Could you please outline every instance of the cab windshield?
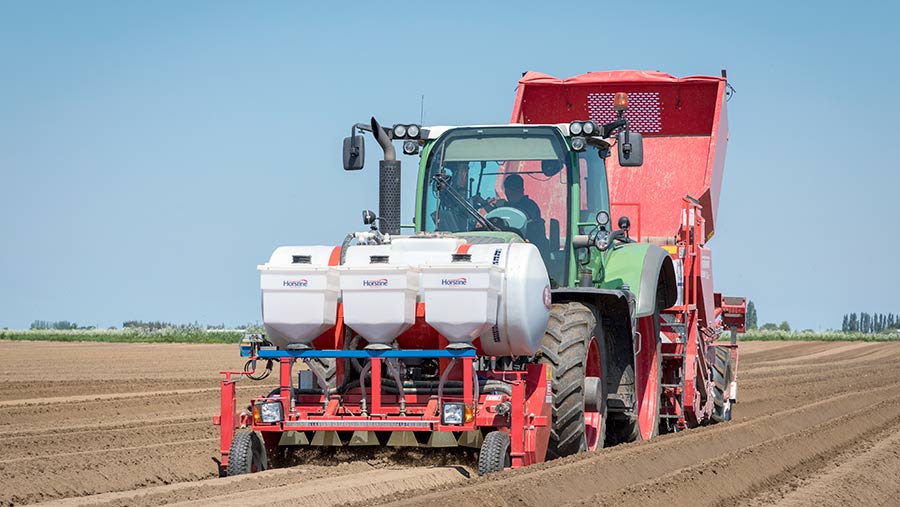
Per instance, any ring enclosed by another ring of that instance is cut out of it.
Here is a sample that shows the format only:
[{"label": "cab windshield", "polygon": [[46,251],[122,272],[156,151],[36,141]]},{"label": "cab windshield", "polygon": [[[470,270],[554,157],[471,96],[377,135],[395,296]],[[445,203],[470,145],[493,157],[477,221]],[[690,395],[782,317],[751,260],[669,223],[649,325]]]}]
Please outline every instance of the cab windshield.
[{"label": "cab windshield", "polygon": [[567,162],[567,147],[558,130],[551,127],[486,127],[454,129],[443,136],[432,148],[427,164],[422,221],[422,230],[462,233],[472,231],[512,231],[538,247],[554,281],[564,283],[569,170]]}]

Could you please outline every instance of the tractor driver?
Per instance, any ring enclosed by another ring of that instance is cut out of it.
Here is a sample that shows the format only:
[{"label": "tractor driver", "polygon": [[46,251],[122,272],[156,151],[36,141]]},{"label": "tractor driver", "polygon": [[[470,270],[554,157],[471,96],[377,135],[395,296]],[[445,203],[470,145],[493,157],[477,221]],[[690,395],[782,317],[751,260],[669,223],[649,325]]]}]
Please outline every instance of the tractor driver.
[{"label": "tractor driver", "polygon": [[526,227],[525,239],[534,244],[543,251],[549,247],[549,243],[544,233],[545,226],[539,205],[524,193],[524,180],[520,174],[508,174],[503,181],[504,193],[507,199],[492,198],[487,200],[485,207],[488,211],[500,207],[511,207],[522,211],[526,216],[528,220]]}]

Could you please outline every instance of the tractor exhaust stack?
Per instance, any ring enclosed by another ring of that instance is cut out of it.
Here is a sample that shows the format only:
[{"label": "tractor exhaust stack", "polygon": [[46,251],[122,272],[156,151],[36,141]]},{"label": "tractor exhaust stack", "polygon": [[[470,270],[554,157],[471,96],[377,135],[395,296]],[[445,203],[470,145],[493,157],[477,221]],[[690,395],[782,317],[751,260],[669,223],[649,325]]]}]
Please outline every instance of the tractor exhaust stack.
[{"label": "tractor exhaust stack", "polygon": [[372,116],[371,125],[373,134],[384,152],[384,159],[379,162],[379,229],[382,234],[399,235],[400,231],[401,183],[401,162],[396,159],[396,152],[389,135],[380,125],[376,119]]}]

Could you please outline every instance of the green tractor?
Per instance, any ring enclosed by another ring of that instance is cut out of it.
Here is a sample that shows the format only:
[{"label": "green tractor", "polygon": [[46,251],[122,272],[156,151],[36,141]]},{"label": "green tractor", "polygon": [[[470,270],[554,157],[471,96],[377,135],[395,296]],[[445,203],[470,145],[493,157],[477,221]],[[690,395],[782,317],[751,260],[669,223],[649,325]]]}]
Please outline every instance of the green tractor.
[{"label": "green tractor", "polygon": [[[547,459],[602,447],[606,444],[652,437],[659,431],[659,405],[661,393],[660,312],[677,302],[676,272],[669,252],[659,246],[637,242],[630,236],[630,218],[623,216],[612,227],[606,161],[615,149],[620,166],[637,167],[643,164],[643,136],[628,129],[623,99],[616,120],[602,125],[590,120],[562,124],[431,127],[398,124],[386,129],[373,118],[370,124],[357,124],[344,143],[344,169],[362,169],[365,151],[361,131],[371,131],[386,155],[380,163],[380,211],[376,230],[374,212],[364,212],[364,220],[378,237],[398,237],[402,228],[412,228],[414,236],[460,236],[469,244],[530,242],[538,249],[549,279],[550,316],[539,351],[529,358],[495,358],[514,367],[515,361],[536,361],[552,366],[552,427],[547,450]],[[392,141],[401,141],[404,155],[420,155],[414,225],[400,224],[400,167]]]}]

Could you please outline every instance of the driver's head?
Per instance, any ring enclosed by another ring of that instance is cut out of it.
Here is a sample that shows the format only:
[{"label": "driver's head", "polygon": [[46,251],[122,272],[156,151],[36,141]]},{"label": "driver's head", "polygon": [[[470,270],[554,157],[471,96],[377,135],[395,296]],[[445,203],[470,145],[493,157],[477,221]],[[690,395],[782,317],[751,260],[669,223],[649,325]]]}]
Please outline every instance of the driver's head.
[{"label": "driver's head", "polygon": [[468,170],[469,163],[464,161],[460,162],[448,162],[446,165],[448,169],[452,172],[452,177],[453,185],[457,188],[467,188]]},{"label": "driver's head", "polygon": [[504,186],[504,192],[507,200],[511,202],[517,202],[524,196],[524,182],[522,177],[517,174],[511,174],[505,177],[503,184]]}]

